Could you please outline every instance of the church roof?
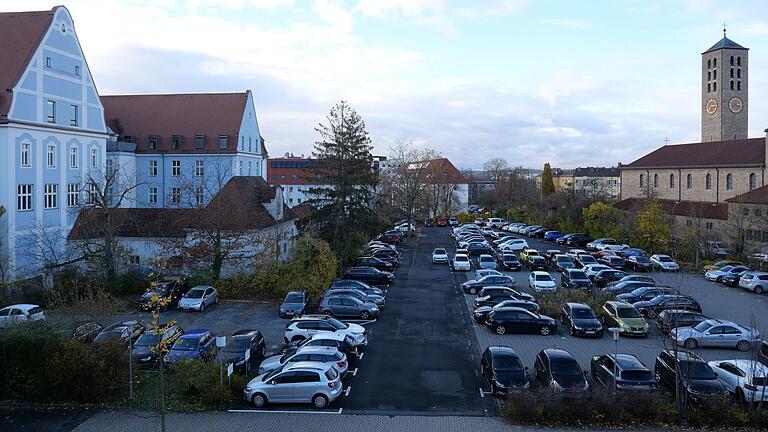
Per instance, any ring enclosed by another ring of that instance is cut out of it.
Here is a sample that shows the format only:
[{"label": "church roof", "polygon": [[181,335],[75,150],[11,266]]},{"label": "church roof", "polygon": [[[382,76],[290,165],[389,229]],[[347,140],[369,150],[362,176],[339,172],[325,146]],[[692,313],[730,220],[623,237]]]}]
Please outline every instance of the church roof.
[{"label": "church roof", "polygon": [[752,138],[746,139],[679,144],[663,146],[627,165],[623,165],[620,169],[655,168],[691,168],[764,166],[766,159],[766,138]]},{"label": "church roof", "polygon": [[732,198],[726,200],[727,202],[738,203],[768,204],[768,185],[767,185],[752,190],[748,192],[738,195]]},{"label": "church roof", "polygon": [[729,49],[748,50],[748,49],[729,39],[724,35],[723,38],[703,53],[702,54],[710,52],[721,49]]},{"label": "church roof", "polygon": [[[728,220],[728,204],[697,201],[681,201],[677,202],[673,200],[661,199],[657,199],[664,213],[670,215],[682,216],[689,217],[698,217],[706,219]],[[617,202],[613,206],[621,210],[634,211],[641,211],[648,203],[647,199],[635,197],[630,197]]]}]

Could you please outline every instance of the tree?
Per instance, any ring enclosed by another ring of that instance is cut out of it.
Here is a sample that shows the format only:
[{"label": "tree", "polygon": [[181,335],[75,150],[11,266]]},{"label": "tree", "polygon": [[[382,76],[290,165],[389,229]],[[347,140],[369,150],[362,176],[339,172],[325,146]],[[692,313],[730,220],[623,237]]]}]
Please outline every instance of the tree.
[{"label": "tree", "polygon": [[397,161],[398,165],[394,168],[386,171],[381,174],[382,187],[386,189],[393,205],[406,216],[409,223],[413,221],[419,203],[424,203],[431,178],[430,161],[439,157],[438,153],[431,149],[417,149],[411,141],[402,141],[390,148],[389,160]]},{"label": "tree", "polygon": [[593,238],[606,237],[611,237],[617,239],[622,239],[624,235],[623,217],[620,211],[612,206],[599,202],[595,202],[582,209],[582,220],[585,231]]},{"label": "tree", "polygon": [[509,163],[505,159],[501,158],[494,158],[489,160],[485,163],[483,167],[486,172],[489,179],[494,185],[496,188],[505,175],[510,170]]},{"label": "tree", "polygon": [[639,247],[653,253],[663,250],[669,244],[671,237],[669,226],[667,219],[658,200],[651,200],[642,211],[638,214],[637,223],[635,234],[636,237],[635,242]]},{"label": "tree", "polygon": [[326,118],[327,124],[320,124],[316,129],[321,139],[315,143],[313,157],[318,160],[317,166],[311,170],[313,186],[308,191],[315,197],[309,202],[317,209],[313,217],[319,224],[321,237],[329,242],[343,264],[350,258],[353,242],[369,234],[370,228],[375,226],[374,189],[377,182],[372,169],[371,140],[361,117],[346,101],[341,101],[332,108]]},{"label": "tree", "polygon": [[541,188],[543,196],[546,196],[555,192],[555,187],[552,174],[551,168],[549,163],[545,163],[541,177]]}]

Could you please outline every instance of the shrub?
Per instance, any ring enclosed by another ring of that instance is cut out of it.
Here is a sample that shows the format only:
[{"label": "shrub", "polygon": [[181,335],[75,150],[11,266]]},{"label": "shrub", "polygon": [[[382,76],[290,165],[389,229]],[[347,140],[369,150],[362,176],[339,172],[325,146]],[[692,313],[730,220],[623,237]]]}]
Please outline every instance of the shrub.
[{"label": "shrub", "polygon": [[599,316],[601,308],[606,301],[614,299],[612,295],[601,293],[595,290],[591,291],[577,290],[573,289],[561,288],[553,293],[545,293],[537,294],[537,300],[542,314],[556,318],[560,316],[560,312],[564,304],[568,302],[582,303],[588,305]]},{"label": "shrub", "polygon": [[224,389],[220,388],[220,366],[218,362],[208,362],[200,360],[190,360],[174,366],[170,374],[166,374],[169,403],[170,408],[225,408],[241,392],[244,385],[243,378],[233,374],[231,378],[235,380],[231,390],[224,370]]},{"label": "shrub", "polygon": [[102,402],[124,395],[127,388],[127,350],[122,344],[114,343],[87,345],[77,341],[65,341],[49,361],[51,381],[47,387],[55,394],[57,400],[91,403]]},{"label": "shrub", "polygon": [[46,322],[30,322],[4,329],[0,334],[0,399],[32,401],[46,401],[55,398],[50,389],[51,372],[48,367],[51,358],[58,350],[62,342],[61,337]]}]

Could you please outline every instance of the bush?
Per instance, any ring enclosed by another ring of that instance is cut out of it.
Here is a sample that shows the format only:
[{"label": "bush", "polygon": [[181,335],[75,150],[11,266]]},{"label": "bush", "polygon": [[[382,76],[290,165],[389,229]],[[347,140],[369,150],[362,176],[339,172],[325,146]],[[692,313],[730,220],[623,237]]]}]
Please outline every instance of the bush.
[{"label": "bush", "polygon": [[[4,329],[0,334],[0,400],[17,400],[37,402],[47,401],[55,398],[51,391],[50,381],[52,377],[48,366],[51,359],[59,349],[62,343],[61,337],[46,322],[32,322]],[[81,383],[86,388],[88,383]]]},{"label": "bush", "polygon": [[83,403],[94,403],[103,402],[125,394],[127,387],[127,376],[128,368],[126,347],[118,343],[112,343],[93,345],[87,345],[77,341],[65,341],[49,362],[51,381],[47,387],[54,392],[57,400],[73,401]]},{"label": "bush", "polygon": [[170,408],[181,408],[220,409],[225,408],[240,395],[245,384],[244,377],[234,374],[230,377],[231,383],[227,380],[225,369],[224,388],[220,388],[220,366],[218,362],[208,362],[200,360],[192,360],[184,362],[173,367],[170,373],[166,374],[168,395],[168,404]]},{"label": "bush", "polygon": [[588,305],[599,316],[601,310],[604,303],[609,300],[614,300],[612,295],[594,290],[590,291],[579,290],[564,288],[560,288],[555,293],[541,293],[536,295],[541,313],[557,319],[560,315],[563,304],[570,302],[581,303]]}]

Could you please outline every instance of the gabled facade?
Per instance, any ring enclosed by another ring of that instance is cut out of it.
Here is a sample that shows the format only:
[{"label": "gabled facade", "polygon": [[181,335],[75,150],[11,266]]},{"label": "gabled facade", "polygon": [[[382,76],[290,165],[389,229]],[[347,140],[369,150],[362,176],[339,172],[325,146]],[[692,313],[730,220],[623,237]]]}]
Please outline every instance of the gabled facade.
[{"label": "gabled facade", "polygon": [[[0,276],[6,280],[38,274],[42,264],[39,259],[41,249],[47,249],[52,253],[64,246],[64,239],[74,219],[74,212],[83,198],[79,193],[88,178],[98,179],[102,174],[106,156],[107,129],[98,92],[78,39],[72,16],[64,6],[57,6],[49,11],[10,13],[0,13],[0,165],[0,204],[7,212],[0,219]],[[41,244],[41,238],[46,238],[46,245]]]}]

